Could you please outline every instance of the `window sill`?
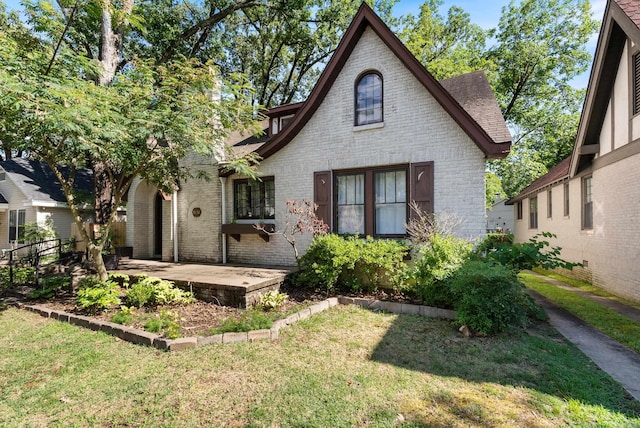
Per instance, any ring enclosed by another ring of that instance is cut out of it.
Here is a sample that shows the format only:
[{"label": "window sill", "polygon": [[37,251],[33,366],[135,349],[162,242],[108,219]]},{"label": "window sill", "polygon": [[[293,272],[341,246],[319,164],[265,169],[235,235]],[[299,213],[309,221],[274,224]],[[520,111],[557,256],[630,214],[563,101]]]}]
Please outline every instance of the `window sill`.
[{"label": "window sill", "polygon": [[239,224],[233,223],[231,224],[223,224],[221,229],[222,233],[228,234],[237,241],[239,242],[242,234],[256,234],[260,236],[265,242],[269,242],[269,238],[270,236],[268,232],[272,233],[275,232],[275,224],[263,224],[267,232],[257,229],[254,225],[257,223],[247,224]]},{"label": "window sill", "polygon": [[375,123],[374,123],[363,125],[354,126],[353,129],[354,132],[366,131],[367,130],[383,128],[384,126],[384,122],[377,122]]}]

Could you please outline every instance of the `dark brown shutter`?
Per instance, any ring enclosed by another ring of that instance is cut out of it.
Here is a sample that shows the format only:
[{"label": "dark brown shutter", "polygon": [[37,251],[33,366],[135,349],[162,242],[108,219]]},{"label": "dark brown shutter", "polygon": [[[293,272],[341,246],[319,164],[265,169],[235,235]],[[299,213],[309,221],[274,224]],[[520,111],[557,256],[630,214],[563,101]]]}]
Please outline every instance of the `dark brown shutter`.
[{"label": "dark brown shutter", "polygon": [[410,190],[411,200],[416,202],[420,209],[428,213],[434,213],[434,166],[433,162],[424,162],[411,164],[410,171]]},{"label": "dark brown shutter", "polygon": [[640,53],[636,53],[633,57],[633,115],[640,113]]},{"label": "dark brown shutter", "polygon": [[331,171],[322,171],[320,172],[314,172],[314,201],[318,206],[316,213],[317,217],[322,220],[331,228],[331,214],[330,210],[331,204]]}]

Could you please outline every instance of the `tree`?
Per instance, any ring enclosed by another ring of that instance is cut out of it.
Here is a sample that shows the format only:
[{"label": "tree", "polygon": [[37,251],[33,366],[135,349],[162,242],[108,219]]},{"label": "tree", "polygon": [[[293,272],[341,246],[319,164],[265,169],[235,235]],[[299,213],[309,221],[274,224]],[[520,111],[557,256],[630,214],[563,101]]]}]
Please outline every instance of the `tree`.
[{"label": "tree", "polygon": [[[536,178],[570,154],[574,143],[584,92],[571,87],[570,81],[588,67],[590,59],[586,46],[588,39],[597,29],[597,22],[591,18],[590,3],[583,0],[524,0],[518,3],[512,1],[504,8],[497,28],[486,32],[471,23],[467,14],[458,7],[450,7],[446,18],[437,12],[442,5],[442,0],[426,0],[417,19],[410,16],[406,19],[402,38],[417,58],[439,79],[482,68],[488,76],[513,136],[512,154],[506,160],[491,163],[490,169],[503,180],[504,189],[508,196],[514,196]],[[485,37],[492,37],[496,42],[490,49],[485,49]]]},{"label": "tree", "polygon": [[506,197],[506,193],[503,189],[501,179],[495,174],[491,172],[485,173],[486,208],[491,209],[496,202],[501,199]]},{"label": "tree", "polygon": [[437,12],[442,5],[444,0],[426,0],[421,7],[418,17],[410,15],[403,19],[403,29],[400,36],[405,44],[421,63],[438,79],[444,79],[468,72],[479,70],[484,70],[489,73],[493,67],[485,56],[486,46],[486,32],[480,27],[471,23],[469,14],[457,6],[453,6],[448,10],[446,18]]},{"label": "tree", "polygon": [[[244,9],[231,16],[216,30],[220,40],[224,41],[222,48],[221,65],[224,74],[231,72],[241,72],[247,75],[255,87],[256,104],[269,107],[285,104],[306,99],[326,63],[335,50],[343,33],[360,5],[360,1],[299,0],[288,2],[287,8],[262,5],[249,9]],[[397,0],[368,1],[376,11],[392,26],[395,21],[390,11]]]},{"label": "tree", "polygon": [[590,36],[597,31],[597,23],[591,16],[591,9],[589,1],[581,0],[524,0],[517,5],[513,0],[503,9],[498,28],[491,31],[490,35],[496,39],[496,45],[487,52],[487,57],[496,64],[498,73],[494,85],[505,119],[510,122],[521,123],[527,116],[527,112],[564,92],[570,85],[570,81],[589,67],[591,57],[585,46]]},{"label": "tree", "polygon": [[[155,184],[163,191],[172,191],[178,179],[190,177],[190,171],[178,168],[178,160],[191,150],[209,156],[223,151],[223,141],[230,131],[235,129],[257,131],[253,111],[245,95],[248,89],[245,81],[223,85],[218,79],[218,74],[213,64],[180,58],[159,65],[150,60],[133,60],[119,70],[108,85],[99,85],[94,78],[103,74],[102,62],[80,55],[64,44],[56,43],[63,38],[43,37],[20,22],[5,20],[0,32],[0,110],[2,129],[12,129],[14,134],[9,143],[24,148],[50,166],[60,181],[70,209],[96,264],[99,276],[104,280],[107,276],[101,254],[107,239],[91,241],[82,227],[81,203],[72,190],[77,168],[88,165],[101,167],[102,174],[98,179],[109,189],[110,197],[96,200],[96,204],[109,204],[109,216],[103,219],[103,236],[108,238],[110,228],[115,219],[115,208],[121,203],[134,177],[138,175]],[[60,164],[68,167],[68,174],[64,174]],[[223,95],[218,99],[213,96],[217,91]]]}]

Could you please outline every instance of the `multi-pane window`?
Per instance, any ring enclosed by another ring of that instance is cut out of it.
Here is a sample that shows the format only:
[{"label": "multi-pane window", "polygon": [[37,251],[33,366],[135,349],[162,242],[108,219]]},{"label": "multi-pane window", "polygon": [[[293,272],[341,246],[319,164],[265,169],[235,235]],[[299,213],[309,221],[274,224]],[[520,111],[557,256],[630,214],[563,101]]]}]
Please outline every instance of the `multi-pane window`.
[{"label": "multi-pane window", "polygon": [[538,225],[538,211],[537,196],[535,197],[530,198],[529,209],[529,228],[532,229],[537,229]]},{"label": "multi-pane window", "polygon": [[553,209],[552,204],[552,190],[548,190],[547,193],[547,218],[552,218],[552,213]]},{"label": "multi-pane window", "polygon": [[358,81],[356,85],[355,104],[355,125],[357,126],[380,122],[383,122],[383,103],[382,80],[381,76],[376,73],[369,73],[362,76]]},{"label": "multi-pane window", "polygon": [[341,175],[337,177],[337,214],[338,218],[337,225],[337,231],[341,234],[364,234],[365,230],[365,191],[364,187],[365,177],[365,173],[357,173],[359,174]]},{"label": "multi-pane window", "polygon": [[583,204],[582,229],[593,229],[593,212],[592,189],[592,177],[589,176],[582,179],[582,196]]},{"label": "multi-pane window", "polygon": [[275,218],[275,184],[273,176],[266,178],[262,178],[261,181],[247,180],[236,180],[234,183],[234,214],[237,219],[255,219],[259,220]]},{"label": "multi-pane window", "polygon": [[405,227],[407,211],[407,182],[406,171],[388,171],[375,173],[375,231],[376,235],[402,235],[406,231]]},{"label": "multi-pane window", "polygon": [[24,226],[25,224],[26,210],[10,210],[9,213],[9,241],[11,242],[24,243],[25,230]]},{"label": "multi-pane window", "polygon": [[377,169],[369,169],[364,171],[337,173],[335,178],[336,200],[336,229],[338,233],[363,235],[370,234],[377,236],[404,236],[406,232],[408,192],[408,173],[406,168],[397,170]]},{"label": "multi-pane window", "polygon": [[564,183],[563,190],[564,188],[564,216],[569,216],[570,211],[570,207],[569,200],[570,202],[569,195],[569,183]]}]

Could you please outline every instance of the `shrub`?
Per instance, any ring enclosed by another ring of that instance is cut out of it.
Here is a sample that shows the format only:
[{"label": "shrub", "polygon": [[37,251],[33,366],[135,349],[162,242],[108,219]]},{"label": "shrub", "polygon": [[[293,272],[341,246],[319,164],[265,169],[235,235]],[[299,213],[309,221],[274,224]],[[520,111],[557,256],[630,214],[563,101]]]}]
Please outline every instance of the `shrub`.
[{"label": "shrub", "polygon": [[506,330],[511,326],[523,326],[527,324],[529,314],[536,311],[536,307],[532,300],[525,292],[525,288],[518,280],[515,273],[507,267],[494,263],[478,261],[471,261],[466,263],[446,281],[456,301],[454,305],[459,323],[465,325],[475,332],[483,334],[495,334]]},{"label": "shrub", "polygon": [[513,245],[513,241],[514,237],[513,234],[499,233],[489,233],[476,247],[475,251],[479,254],[485,254],[490,251],[492,251],[505,246],[509,246]]},{"label": "shrub", "polygon": [[99,286],[102,282],[98,277],[94,276],[86,276],[78,280],[78,287],[79,289],[90,288]]},{"label": "shrub", "polygon": [[140,308],[146,305],[150,302],[152,298],[154,293],[154,289],[152,284],[146,283],[141,281],[132,285],[128,291],[126,295],[126,299],[129,305],[131,305]]},{"label": "shrub", "polygon": [[287,294],[278,292],[277,290],[272,290],[262,295],[261,295],[259,304],[256,306],[266,312],[278,309],[286,300],[289,296]]},{"label": "shrub", "polygon": [[472,250],[472,244],[460,238],[435,233],[430,236],[428,244],[420,246],[415,257],[415,264],[411,272],[412,291],[428,305],[444,308],[452,308],[455,300],[448,285],[444,280],[448,278],[468,260]]},{"label": "shrub", "polygon": [[[13,282],[14,286],[19,285],[32,284],[35,280],[35,268],[29,267],[13,267]],[[10,284],[10,271],[9,267],[0,268],[0,286],[8,288]]]},{"label": "shrub", "polygon": [[111,281],[106,281],[92,287],[85,287],[78,290],[77,297],[77,305],[91,313],[93,313],[111,308],[113,306],[120,304],[119,291],[118,285]]},{"label": "shrub", "polygon": [[404,267],[403,259],[408,250],[405,245],[397,241],[376,239],[369,237],[361,239],[356,236],[344,237],[334,234],[316,236],[308,250],[300,259],[300,268],[296,283],[301,285],[329,290],[336,288],[340,288],[353,291],[365,289],[374,289],[382,285],[398,286]]},{"label": "shrub", "polygon": [[32,292],[27,296],[30,298],[37,299],[42,298],[49,299],[55,296],[58,290],[70,286],[71,282],[71,277],[65,275],[63,276],[58,275],[56,276],[51,276],[43,278],[40,281],[41,288]]},{"label": "shrub", "polygon": [[174,283],[155,277],[147,277],[145,276],[131,286],[127,294],[127,301],[132,305],[139,307],[147,305],[184,304],[194,303],[195,299],[192,294],[175,287]]},{"label": "shrub", "polygon": [[503,245],[499,246],[493,251],[489,251],[486,256],[487,259],[495,261],[517,272],[536,267],[551,270],[559,267],[571,270],[573,268],[581,264],[568,262],[560,258],[561,247],[550,247],[549,240],[540,240],[540,238],[556,238],[554,234],[547,232],[543,232],[530,238],[528,242],[522,243],[516,243],[512,245]]},{"label": "shrub", "polygon": [[129,275],[115,272],[108,274],[109,280],[110,280],[116,283],[121,287],[127,289],[125,288],[129,288],[130,284],[130,280]]}]

